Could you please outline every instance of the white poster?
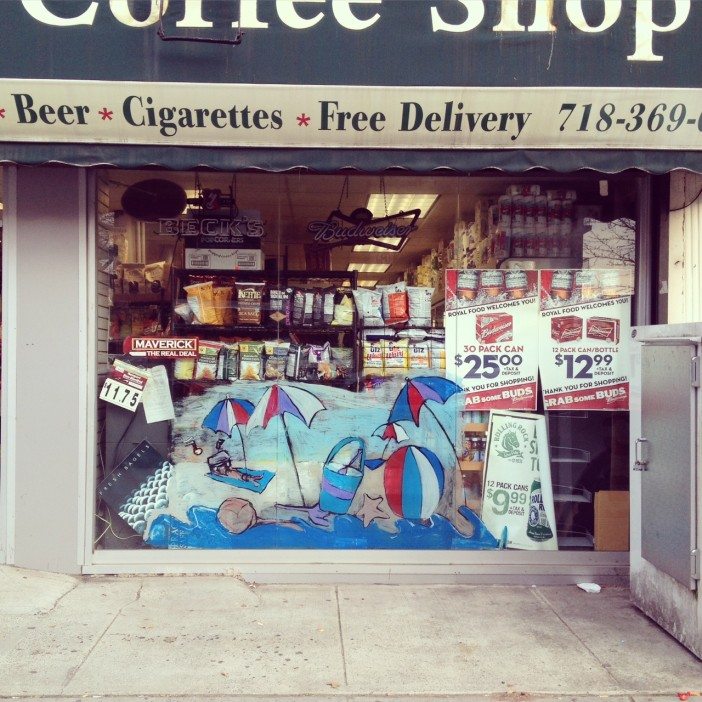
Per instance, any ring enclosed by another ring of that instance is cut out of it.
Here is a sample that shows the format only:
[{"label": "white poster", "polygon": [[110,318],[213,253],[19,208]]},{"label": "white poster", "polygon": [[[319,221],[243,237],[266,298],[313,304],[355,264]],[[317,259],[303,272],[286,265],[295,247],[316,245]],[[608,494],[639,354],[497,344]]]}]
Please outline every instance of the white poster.
[{"label": "white poster", "polygon": [[446,377],[454,381],[465,390],[465,410],[507,409],[535,411],[537,401],[538,339],[537,333],[538,311],[538,270],[451,269],[446,271],[446,308],[444,319],[446,334]]},{"label": "white poster", "polygon": [[548,445],[546,433],[545,419],[542,415],[497,411],[491,412],[487,441],[485,475],[481,518],[494,537],[501,539],[506,529],[506,547],[528,550],[558,550]]},{"label": "white poster", "polygon": [[632,282],[630,269],[597,269],[569,270],[542,270],[540,280],[539,365],[544,403],[546,410],[629,410],[629,347]]}]

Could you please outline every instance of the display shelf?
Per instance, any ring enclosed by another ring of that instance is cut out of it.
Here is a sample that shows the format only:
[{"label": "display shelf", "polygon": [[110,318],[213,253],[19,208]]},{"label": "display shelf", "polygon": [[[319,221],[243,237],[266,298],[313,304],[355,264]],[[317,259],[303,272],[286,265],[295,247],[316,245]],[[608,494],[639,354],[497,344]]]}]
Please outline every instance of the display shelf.
[{"label": "display shelf", "polygon": [[471,461],[464,459],[459,459],[459,467],[462,472],[482,472],[484,468],[484,461]]},{"label": "display shelf", "polygon": [[564,269],[562,268],[575,269],[581,267],[581,263],[578,257],[569,256],[565,257],[508,257],[498,260],[495,267],[502,269],[510,268],[545,269]]},{"label": "display shelf", "polygon": [[463,432],[478,433],[487,433],[488,429],[488,423],[468,423],[463,426]]},{"label": "display shelf", "polygon": [[131,304],[132,305],[170,304],[169,295],[165,291],[160,293],[138,293],[136,294],[113,292],[113,306]]},{"label": "display shelf", "polygon": [[353,326],[337,326],[331,325],[320,327],[296,326],[279,325],[272,323],[257,325],[236,324],[232,325],[213,325],[197,324],[177,323],[173,325],[173,331],[187,333],[192,336],[197,336],[199,332],[227,335],[236,335],[242,333],[260,333],[269,334],[277,331],[298,334],[325,334],[323,335],[354,332]]},{"label": "display shelf", "polygon": [[566,485],[552,484],[554,502],[571,502],[584,503],[588,504],[592,502],[592,492],[584,488],[580,488]]},{"label": "display shelf", "polygon": [[593,535],[587,532],[580,532],[567,531],[563,532],[558,532],[558,543],[559,549],[568,548],[573,548],[594,549],[594,539]]},{"label": "display shelf", "polygon": [[550,459],[551,463],[587,464],[590,463],[591,457],[589,452],[585,450],[570,447],[552,446],[550,447],[551,455]]}]

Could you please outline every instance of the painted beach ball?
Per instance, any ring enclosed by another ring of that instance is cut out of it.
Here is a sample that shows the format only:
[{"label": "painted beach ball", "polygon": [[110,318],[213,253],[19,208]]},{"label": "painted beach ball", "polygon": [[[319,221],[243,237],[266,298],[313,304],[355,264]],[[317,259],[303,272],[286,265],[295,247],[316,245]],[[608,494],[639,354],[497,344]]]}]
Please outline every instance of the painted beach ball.
[{"label": "painted beach ball", "polygon": [[386,462],[384,476],[384,485],[389,506],[398,515],[408,519],[426,519],[434,513],[442,494],[444,485],[444,472],[439,458],[429,449],[416,446],[405,446],[395,451]]}]

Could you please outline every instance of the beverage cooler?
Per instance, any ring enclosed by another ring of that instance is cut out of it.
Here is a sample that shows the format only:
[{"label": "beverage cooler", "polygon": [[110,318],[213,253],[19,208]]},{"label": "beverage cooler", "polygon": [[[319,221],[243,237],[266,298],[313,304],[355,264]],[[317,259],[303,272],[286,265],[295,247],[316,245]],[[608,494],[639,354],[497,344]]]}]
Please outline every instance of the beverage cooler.
[{"label": "beverage cooler", "polygon": [[631,479],[631,591],[634,604],[698,656],[702,658],[702,603],[699,592],[702,497],[702,461],[700,451],[700,355],[702,343],[702,323],[634,327],[632,348]]}]

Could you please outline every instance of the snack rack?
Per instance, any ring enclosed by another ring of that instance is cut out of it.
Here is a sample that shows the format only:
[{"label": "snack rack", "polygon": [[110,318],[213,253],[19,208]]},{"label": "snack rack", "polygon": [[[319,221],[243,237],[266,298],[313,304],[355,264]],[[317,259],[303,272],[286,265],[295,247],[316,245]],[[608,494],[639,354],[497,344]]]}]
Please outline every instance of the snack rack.
[{"label": "snack rack", "polygon": [[[361,364],[357,315],[354,307],[352,325],[323,324],[314,326],[286,324],[285,320],[275,321],[268,316],[271,311],[266,297],[262,298],[261,324],[235,324],[220,325],[187,323],[172,313],[172,333],[177,336],[195,336],[203,340],[217,340],[224,337],[236,337],[253,340],[276,339],[298,343],[322,343],[329,341],[331,345],[353,349],[354,372],[346,379],[333,381],[329,383],[351,390],[358,390],[358,372]],[[356,289],[357,271],[318,270],[238,271],[215,269],[200,270],[186,269],[176,269],[173,273],[174,286],[172,307],[185,302],[186,296],[183,287],[194,281],[216,280],[223,285],[234,286],[235,282],[262,282],[277,289],[285,289],[289,287]],[[235,309],[236,303],[233,299],[232,304]]]}]

